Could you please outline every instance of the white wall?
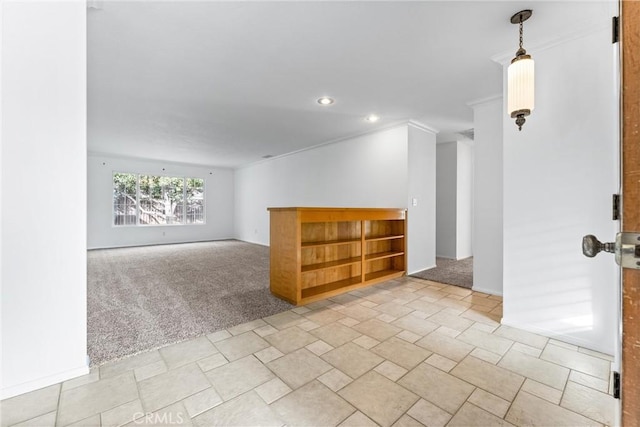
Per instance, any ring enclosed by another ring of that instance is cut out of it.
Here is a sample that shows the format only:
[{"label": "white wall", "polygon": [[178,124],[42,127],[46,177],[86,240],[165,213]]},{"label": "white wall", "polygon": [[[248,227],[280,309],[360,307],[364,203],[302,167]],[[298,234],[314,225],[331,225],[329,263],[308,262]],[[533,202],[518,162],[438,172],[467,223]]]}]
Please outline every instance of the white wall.
[{"label": "white wall", "polygon": [[473,196],[472,192],[473,182],[473,147],[469,144],[458,140],[457,146],[456,195],[456,259],[463,259],[473,255],[472,240],[472,228],[473,214],[472,210],[473,202]]},{"label": "white wall", "polygon": [[[3,339],[3,333],[2,322],[4,318],[2,314],[3,312],[2,296],[3,286],[3,253],[3,199],[0,193],[0,389],[4,383],[4,375],[2,371]],[[3,80],[2,63],[3,60],[2,51],[4,47],[3,36],[4,5],[0,2],[0,98],[2,93]],[[4,132],[0,129],[0,190],[3,190],[3,176],[2,171],[4,170],[3,165],[3,155],[2,157],[3,148]],[[4,120],[3,109],[4,102],[0,101],[0,127]],[[0,391],[0,400],[5,393]]]},{"label": "white wall", "polygon": [[474,138],[474,170],[473,245],[474,262],[473,281],[473,289],[479,291],[491,294],[499,295],[503,294],[503,175],[503,116],[502,97],[500,97],[473,104],[475,137]]},{"label": "white wall", "polygon": [[2,241],[2,288],[1,292],[2,318],[2,399],[55,383],[88,372],[86,361],[86,50],[86,6],[84,1],[62,2],[1,2],[2,60]]},{"label": "white wall", "polygon": [[[408,191],[424,192],[429,184],[409,189],[409,147],[408,125],[404,125],[279,157],[237,169],[235,175],[235,233],[237,238],[245,241],[269,245],[269,222],[268,207],[304,206],[337,207],[375,207],[408,208]],[[429,148],[420,148],[421,137],[416,137],[412,150],[429,152]],[[428,215],[422,218],[409,212],[409,222],[428,221]],[[416,271],[420,264],[408,266],[409,271]],[[435,235],[427,239],[435,246]],[[425,263],[430,264],[429,254],[425,254]],[[428,147],[431,142],[426,138],[423,144]],[[425,158],[425,164],[430,164],[430,160]],[[427,193],[425,200],[430,199]]]},{"label": "white wall", "polygon": [[[187,242],[234,238],[234,197],[233,170],[166,162],[153,161],[91,154],[88,158],[88,249]],[[205,206],[206,224],[200,225],[136,226],[113,226],[113,172],[126,172],[189,177],[205,179]]]},{"label": "white wall", "polygon": [[436,168],[437,172],[436,185],[436,208],[437,212],[436,217],[436,249],[438,257],[453,259],[457,259],[456,248],[456,240],[457,220],[456,213],[457,191],[457,142],[438,143],[436,148],[437,156]]},{"label": "white wall", "polygon": [[[435,266],[436,246],[436,134],[410,124],[408,128],[408,210],[407,275]],[[412,205],[415,198],[417,205]]]},{"label": "white wall", "polygon": [[504,116],[504,323],[538,332],[613,355],[617,323],[617,295],[616,268],[612,254],[602,254],[593,260],[581,254],[581,238],[587,234],[594,234],[604,241],[612,241],[618,224],[611,220],[611,196],[618,188],[617,142],[615,137],[617,104],[616,99],[613,51],[609,30],[600,30],[594,34],[567,42],[542,51],[530,50],[536,62],[536,107],[521,132]]},{"label": "white wall", "polygon": [[459,141],[437,143],[437,184],[437,232],[436,246],[438,256],[456,260],[473,256],[472,243],[473,164],[472,149],[470,143]]},{"label": "white wall", "polygon": [[235,175],[235,203],[236,220],[235,225],[236,237],[241,240],[265,245],[269,245],[269,220],[268,207],[306,206],[366,207],[407,208],[406,192],[408,179],[407,162],[408,154],[407,137],[407,125],[398,127],[279,157],[237,169]]}]

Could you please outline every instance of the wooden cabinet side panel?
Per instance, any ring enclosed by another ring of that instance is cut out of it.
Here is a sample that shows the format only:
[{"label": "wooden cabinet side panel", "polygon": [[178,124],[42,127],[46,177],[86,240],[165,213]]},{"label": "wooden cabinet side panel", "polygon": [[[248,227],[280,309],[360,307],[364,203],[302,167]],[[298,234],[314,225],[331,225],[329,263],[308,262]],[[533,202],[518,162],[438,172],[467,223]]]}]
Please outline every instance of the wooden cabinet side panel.
[{"label": "wooden cabinet side panel", "polygon": [[395,268],[402,271],[407,272],[408,250],[407,240],[408,232],[408,212],[407,212],[404,220],[402,226],[402,233],[404,237],[401,242],[402,248],[405,255],[396,261]]},{"label": "wooden cabinet side panel", "polygon": [[300,299],[300,225],[297,212],[293,211],[271,211],[270,216],[270,288],[272,293],[296,304]]}]

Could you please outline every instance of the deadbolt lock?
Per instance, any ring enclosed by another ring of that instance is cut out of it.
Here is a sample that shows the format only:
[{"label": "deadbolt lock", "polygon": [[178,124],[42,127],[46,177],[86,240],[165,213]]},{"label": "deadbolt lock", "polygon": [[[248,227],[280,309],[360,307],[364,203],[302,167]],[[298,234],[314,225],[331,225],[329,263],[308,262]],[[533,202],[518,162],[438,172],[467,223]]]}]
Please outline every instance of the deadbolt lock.
[{"label": "deadbolt lock", "polygon": [[594,235],[587,235],[583,237],[582,246],[583,254],[588,257],[594,257],[601,251],[609,252],[615,254],[615,260],[617,264],[624,268],[640,269],[640,233],[633,233],[625,232],[616,234],[616,242],[602,243]]}]

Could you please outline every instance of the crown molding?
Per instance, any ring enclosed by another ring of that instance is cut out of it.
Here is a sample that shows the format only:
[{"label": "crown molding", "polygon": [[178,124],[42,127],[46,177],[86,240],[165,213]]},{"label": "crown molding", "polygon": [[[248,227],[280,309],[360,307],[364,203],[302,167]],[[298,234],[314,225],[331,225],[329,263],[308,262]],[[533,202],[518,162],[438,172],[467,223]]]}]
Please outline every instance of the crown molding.
[{"label": "crown molding", "polygon": [[234,167],[233,170],[240,170],[263,163],[271,161],[307,151],[349,140],[373,134],[384,131],[401,126],[405,126],[410,123],[406,120],[401,120],[389,124],[385,126],[380,127],[364,132],[356,133],[330,140],[314,145],[293,151],[274,156],[266,159],[262,159],[252,162]]},{"label": "crown molding", "polygon": [[491,103],[499,101],[502,102],[503,96],[502,94],[497,94],[486,97],[467,102],[467,106],[474,108],[477,106],[484,104]]},{"label": "crown molding", "polygon": [[[569,32],[558,37],[552,38],[536,44],[531,44],[527,46],[527,51],[530,52],[541,52],[565,43],[592,35],[593,34],[608,28],[609,23],[600,26],[588,27],[575,31]],[[495,62],[503,66],[508,65],[515,54],[513,48],[507,52],[502,52],[492,56],[490,59]]]},{"label": "crown molding", "polygon": [[279,155],[277,155],[267,159],[261,159],[257,161],[235,167],[236,170],[243,169],[263,163],[286,157],[292,155],[329,145],[377,133],[402,126],[409,126],[434,134],[438,134],[439,130],[414,120],[401,120],[389,124],[385,126],[376,128],[369,131],[353,134],[324,142],[315,145]]},{"label": "crown molding", "polygon": [[431,133],[435,135],[439,133],[441,131],[437,129],[420,122],[414,120],[410,120],[406,123],[410,126],[427,132]]},{"label": "crown molding", "polygon": [[126,155],[116,153],[112,153],[96,151],[87,151],[87,157],[104,158],[118,160],[124,160],[140,162],[183,167],[190,167],[221,170],[233,170],[234,168],[230,167],[216,166],[209,164],[197,163],[179,162],[168,160],[157,159]]}]

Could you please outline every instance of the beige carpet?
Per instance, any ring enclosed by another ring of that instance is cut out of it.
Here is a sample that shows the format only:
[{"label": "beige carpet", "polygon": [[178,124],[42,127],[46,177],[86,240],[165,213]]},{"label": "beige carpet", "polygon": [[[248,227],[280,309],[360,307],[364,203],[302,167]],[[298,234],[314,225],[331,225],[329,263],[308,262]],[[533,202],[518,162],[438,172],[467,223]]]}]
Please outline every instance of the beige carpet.
[{"label": "beige carpet", "polygon": [[230,240],[222,241],[100,250],[88,251],[88,351],[92,365],[98,365],[108,361],[278,313],[290,309],[291,305],[271,295],[269,289],[269,247]]},{"label": "beige carpet", "polygon": [[415,277],[458,286],[471,289],[473,284],[473,257],[460,260],[454,260],[443,258],[436,258],[436,267],[431,269],[424,270],[411,275]]}]

